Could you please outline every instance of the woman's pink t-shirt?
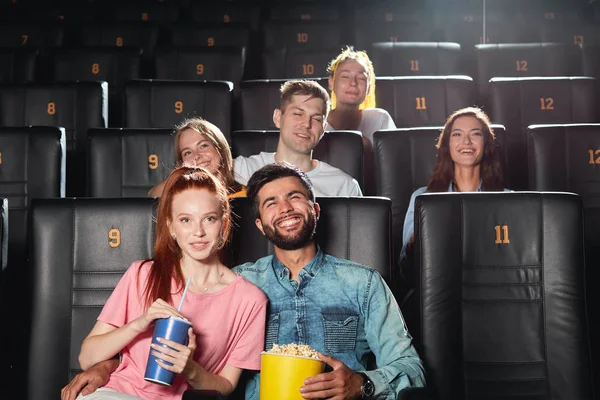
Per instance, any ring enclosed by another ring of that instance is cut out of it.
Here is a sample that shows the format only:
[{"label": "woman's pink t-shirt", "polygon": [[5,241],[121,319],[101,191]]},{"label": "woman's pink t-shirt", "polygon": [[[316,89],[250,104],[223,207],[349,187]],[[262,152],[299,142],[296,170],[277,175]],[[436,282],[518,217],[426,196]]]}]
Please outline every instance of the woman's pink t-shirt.
[{"label": "woman's pink t-shirt", "polygon": [[[199,294],[188,291],[180,313],[192,322],[197,344],[194,360],[207,371],[218,374],[226,364],[243,369],[260,370],[260,354],[264,347],[264,339],[267,298],[261,290],[239,275],[232,284],[215,293]],[[117,370],[112,373],[105,387],[148,400],[181,399],[183,392],[191,387],[181,375],[176,375],[171,388],[143,380],[153,331],[151,326],[147,331],[141,334],[122,350],[122,360]],[[144,291],[150,269],[153,263],[149,261],[140,267],[142,261],[136,261],[126,272],[105,305],[97,320],[117,327],[121,327],[142,315],[146,311]],[[179,305],[182,292],[172,295],[172,304]],[[174,280],[171,287],[175,287]]]}]

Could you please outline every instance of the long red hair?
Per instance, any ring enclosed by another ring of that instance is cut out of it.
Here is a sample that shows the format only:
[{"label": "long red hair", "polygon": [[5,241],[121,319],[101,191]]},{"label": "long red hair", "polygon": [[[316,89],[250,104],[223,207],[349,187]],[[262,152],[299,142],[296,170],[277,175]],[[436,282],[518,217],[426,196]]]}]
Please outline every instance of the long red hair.
[{"label": "long red hair", "polygon": [[[182,256],[181,251],[176,241],[171,235],[169,225],[171,221],[173,200],[176,195],[189,189],[204,189],[215,195],[219,200],[222,212],[221,242],[219,248],[219,254],[229,238],[231,227],[231,213],[227,190],[220,180],[203,168],[197,167],[182,166],[174,169],[166,180],[162,196],[159,201],[156,225],[156,238],[153,258],[144,262],[153,261],[144,292],[147,307],[159,298],[171,304],[172,295],[183,290],[184,280],[180,262]],[[175,279],[175,287],[171,287],[172,279]]]},{"label": "long red hair", "polygon": [[447,192],[450,183],[454,181],[454,163],[451,157],[449,144],[450,136],[454,122],[459,118],[465,116],[471,116],[477,119],[481,123],[484,140],[484,153],[481,162],[480,171],[482,184],[480,188],[484,191],[502,191],[504,187],[503,175],[500,154],[497,142],[488,116],[481,109],[474,107],[468,107],[456,111],[448,118],[436,144],[437,149],[435,166],[427,187],[427,192]]}]

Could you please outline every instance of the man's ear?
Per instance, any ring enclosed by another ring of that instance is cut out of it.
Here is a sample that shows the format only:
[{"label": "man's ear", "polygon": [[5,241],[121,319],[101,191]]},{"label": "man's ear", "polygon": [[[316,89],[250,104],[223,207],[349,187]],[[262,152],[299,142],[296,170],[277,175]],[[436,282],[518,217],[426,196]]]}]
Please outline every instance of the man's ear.
[{"label": "man's ear", "polygon": [[320,216],[320,207],[318,203],[316,202],[315,201],[313,207],[315,212],[317,221],[319,220]]},{"label": "man's ear", "polygon": [[263,235],[265,235],[263,227],[262,222],[259,217],[255,219],[255,224],[256,226]]},{"label": "man's ear", "polygon": [[275,109],[273,115],[273,121],[275,125],[279,130],[280,128],[280,121],[282,113],[280,109]]}]

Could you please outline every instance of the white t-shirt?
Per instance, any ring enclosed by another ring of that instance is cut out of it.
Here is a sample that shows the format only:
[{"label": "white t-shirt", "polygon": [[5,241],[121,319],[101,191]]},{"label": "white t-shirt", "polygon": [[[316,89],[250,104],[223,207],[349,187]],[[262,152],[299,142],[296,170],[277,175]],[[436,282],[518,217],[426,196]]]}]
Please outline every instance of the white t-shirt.
[{"label": "white t-shirt", "polygon": [[[386,110],[379,108],[369,108],[363,110],[360,123],[358,129],[367,140],[372,144],[373,142],[373,136],[374,132],[384,129],[397,129],[392,118]],[[339,130],[328,124],[326,130],[329,131]]]},{"label": "white t-shirt", "polygon": [[[306,173],[312,183],[316,196],[320,197],[337,196],[362,196],[361,190],[357,181],[341,170],[321,161],[318,161],[317,167]],[[260,154],[248,157],[238,156],[234,161],[234,179],[239,183],[245,186],[253,173],[259,169],[266,165],[275,163],[274,153],[261,152]]]}]

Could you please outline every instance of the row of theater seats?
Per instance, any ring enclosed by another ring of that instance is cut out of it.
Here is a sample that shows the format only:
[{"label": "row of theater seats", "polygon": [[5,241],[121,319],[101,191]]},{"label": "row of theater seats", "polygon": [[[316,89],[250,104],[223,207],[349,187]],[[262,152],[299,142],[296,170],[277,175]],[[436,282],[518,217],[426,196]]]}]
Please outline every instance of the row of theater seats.
[{"label": "row of theater seats", "polygon": [[[162,47],[155,50],[152,59],[147,64],[142,56],[144,50],[134,47],[106,47],[56,48],[47,53],[37,48],[0,48],[0,83],[25,83],[37,81],[105,81],[109,83],[111,96],[121,96],[126,81],[144,78],[196,81],[213,80],[228,80],[238,87],[242,81],[252,76],[247,67],[257,69],[255,64],[249,67],[245,47]],[[583,44],[574,46],[554,43],[504,44],[475,45],[474,62],[466,66],[470,59],[458,43],[440,42],[375,42],[369,54],[378,76],[470,75],[477,81],[480,96],[485,96],[489,79],[497,77],[558,76],[600,76],[599,46]],[[340,51],[339,47],[320,50],[295,50],[284,47],[265,51],[262,55],[260,77],[270,79],[315,78],[328,76],[327,65]]]},{"label": "row of theater seats", "polygon": [[[593,398],[592,372],[586,311],[583,225],[581,200],[577,195],[549,193],[497,193],[493,194],[439,194],[422,196],[416,203],[416,229],[419,271],[414,303],[404,305],[403,310],[416,347],[425,364],[431,397],[443,400],[495,398],[558,398],[587,400]],[[61,387],[79,371],[77,356],[82,341],[93,325],[100,310],[121,276],[133,260],[151,257],[154,238],[155,201],[151,199],[47,199],[33,201],[30,229],[31,304],[24,302],[17,311],[4,304],[5,318],[11,318],[14,333],[20,334],[19,360],[10,372],[20,372],[26,381],[10,380],[4,393],[11,398],[41,399],[57,398]],[[382,198],[320,198],[321,212],[316,238],[325,252],[374,267],[389,280],[392,255],[390,244],[390,201]],[[233,210],[239,218],[227,253],[232,264],[254,260],[274,251],[254,225],[251,205],[245,198],[233,199]],[[11,360],[7,352],[3,358],[4,366]],[[20,284],[21,295],[28,291]]]},{"label": "row of theater seats", "polygon": [[[600,206],[597,201],[597,166],[600,162],[600,124],[570,124],[566,125],[532,125],[523,134],[525,150],[519,153],[529,170],[518,169],[512,174],[528,179],[522,188],[542,191],[547,190],[576,192],[582,196],[588,220],[586,238],[600,247],[600,233],[596,227],[600,221]],[[0,140],[2,144],[0,171],[0,195],[7,197],[10,211],[10,267],[18,272],[25,260],[26,226],[29,205],[32,199],[64,197],[65,170],[64,133],[57,128],[0,128]],[[174,163],[171,130],[117,129],[94,129],[89,132],[87,175],[87,189],[82,195],[98,198],[144,197],[151,187],[165,179]],[[393,260],[398,260],[405,214],[412,192],[422,186],[426,186],[435,163],[435,144],[440,128],[409,128],[376,132],[374,136],[375,168],[375,195],[391,199]],[[315,150],[315,157],[342,169],[364,184],[361,159],[363,150],[361,136],[352,131],[328,132]],[[275,151],[278,138],[278,131],[236,131],[232,137],[232,151],[234,155],[248,156],[263,151]],[[508,154],[508,131],[502,126],[494,126],[501,153]],[[508,157],[502,156],[502,166],[507,177],[506,188],[516,188],[509,183],[511,178]]]},{"label": "row of theater seats", "polygon": [[[515,189],[527,189],[526,128],[529,124],[552,123],[585,123],[598,122],[596,79],[583,77],[548,77],[544,78],[494,78],[490,80],[488,111],[494,123],[503,124],[507,132],[503,152],[506,163],[506,186]],[[62,84],[0,85],[0,126],[13,127],[36,125],[56,126],[65,128],[67,148],[67,195],[81,195],[85,186],[84,175],[89,128],[107,128],[107,83],[81,82]],[[186,116],[202,116],[220,127],[231,144],[232,125],[232,83],[226,82],[130,81],[125,88],[125,127],[138,129],[157,128],[171,129]],[[475,88],[471,78],[462,76],[416,77],[377,78],[377,103],[390,113],[398,128],[444,125],[445,118],[455,110],[474,104]],[[246,81],[241,84],[239,114],[242,130],[275,129],[272,119],[272,111],[279,106],[279,87],[283,81]],[[169,153],[156,152],[144,154],[143,168],[147,168],[148,158],[151,154],[161,154],[167,168],[171,166]],[[356,176],[360,182],[374,182],[375,176]],[[148,185],[158,182],[149,178]],[[261,143],[253,149],[261,151]],[[352,162],[362,163],[360,157]]]},{"label": "row of theater seats", "polygon": [[[6,10],[4,14],[11,21],[18,20],[40,22],[61,21],[68,24],[84,21],[88,24],[133,22],[170,27],[176,24],[219,24],[223,26],[242,25],[252,32],[263,30],[268,38],[274,26],[284,26],[296,23],[292,33],[303,32],[302,27],[314,25],[319,33],[330,35],[330,39],[341,36],[363,48],[373,42],[393,40],[398,41],[457,41],[465,45],[492,42],[522,42],[555,40],[593,32],[593,19],[589,17],[596,11],[595,7],[574,4],[541,2],[536,6],[521,5],[522,2],[488,1],[488,7],[484,9],[481,1],[471,2],[447,2],[428,5],[424,2],[403,4],[399,1],[371,2],[327,2],[287,4],[276,3],[263,6],[244,3],[224,4],[192,4],[189,10],[171,4],[159,3],[139,5],[121,4],[105,7],[70,7],[63,11],[46,7],[32,13],[15,11]],[[483,35],[484,15],[487,33],[484,40]],[[509,24],[513,29],[504,29]],[[305,44],[309,41],[298,41]]]}]

